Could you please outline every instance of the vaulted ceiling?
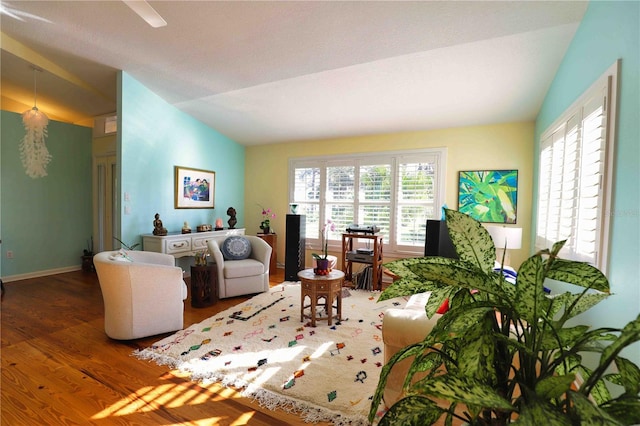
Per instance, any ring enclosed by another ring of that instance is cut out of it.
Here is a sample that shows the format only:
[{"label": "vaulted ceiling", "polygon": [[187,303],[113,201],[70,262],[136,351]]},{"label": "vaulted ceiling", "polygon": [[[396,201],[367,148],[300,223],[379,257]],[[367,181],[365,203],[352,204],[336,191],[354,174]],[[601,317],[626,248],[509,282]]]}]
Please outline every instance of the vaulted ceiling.
[{"label": "vaulted ceiling", "polygon": [[148,1],[168,24],[154,29],[122,1],[2,1],[1,21],[2,39],[1,71],[3,108],[20,112],[34,105],[34,65],[43,71],[37,73],[37,106],[56,120],[82,124],[96,116],[116,112],[116,70],[123,70],[168,102],[244,145],[534,120],[555,73],[587,7],[587,1],[327,1],[257,2],[229,1]]}]

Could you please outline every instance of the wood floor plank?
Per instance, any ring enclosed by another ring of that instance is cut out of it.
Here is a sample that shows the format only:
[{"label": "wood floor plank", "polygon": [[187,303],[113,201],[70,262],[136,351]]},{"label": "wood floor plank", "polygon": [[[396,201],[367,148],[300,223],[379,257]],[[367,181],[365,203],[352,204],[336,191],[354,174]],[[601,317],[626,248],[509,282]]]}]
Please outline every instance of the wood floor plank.
[{"label": "wood floor plank", "polygon": [[[5,284],[6,294],[1,303],[1,367],[0,423],[8,425],[174,425],[306,425],[297,415],[278,410],[267,410],[233,390],[214,383],[206,385],[190,381],[183,373],[131,356],[134,350],[147,347],[171,333],[130,341],[114,341],[104,334],[104,308],[96,274],[78,271],[46,277],[24,280]],[[222,300],[212,307],[197,309],[190,306],[188,298],[185,302],[185,326],[204,320],[219,312],[244,301],[247,296]],[[281,270],[272,284],[283,282]]]}]

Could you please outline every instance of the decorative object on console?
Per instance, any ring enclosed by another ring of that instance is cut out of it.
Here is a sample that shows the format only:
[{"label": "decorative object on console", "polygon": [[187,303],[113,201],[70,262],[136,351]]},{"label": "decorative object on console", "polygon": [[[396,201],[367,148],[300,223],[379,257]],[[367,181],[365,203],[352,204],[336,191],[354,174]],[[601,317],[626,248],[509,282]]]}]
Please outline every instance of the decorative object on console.
[{"label": "decorative object on console", "polygon": [[155,213],[155,218],[153,222],[154,227],[153,231],[153,235],[157,235],[162,236],[167,235],[167,229],[163,227],[163,224],[160,218],[160,217],[159,213]]},{"label": "decorative object on console", "polygon": [[19,148],[21,160],[27,175],[35,179],[35,178],[47,176],[46,167],[52,157],[48,151],[45,142],[47,135],[47,127],[49,120],[47,116],[37,108],[36,104],[37,100],[36,79],[37,72],[43,71],[35,66],[31,66],[34,72],[34,107],[22,113],[22,120],[26,133],[21,142]]},{"label": "decorative object on console", "polygon": [[181,231],[183,235],[184,234],[191,233],[191,229],[187,221],[185,221]]},{"label": "decorative object on console", "polygon": [[229,229],[235,229],[235,226],[237,222],[236,215],[236,209],[230,206],[227,210],[227,215],[230,216],[230,217],[228,221]]},{"label": "decorative object on console", "polygon": [[223,223],[221,218],[217,218],[215,221],[215,229],[216,231],[224,229],[223,228]]},{"label": "decorative object on console", "polygon": [[211,171],[175,166],[175,208],[214,208],[215,180],[215,172]]},{"label": "decorative object on console", "polygon": [[496,223],[505,223],[516,224],[516,219],[518,180],[518,170],[486,170],[482,171],[459,171],[459,200],[458,211],[464,213],[481,222]]},{"label": "decorative object on console", "polygon": [[292,203],[289,205],[290,207],[291,214],[297,214],[297,212],[298,204],[294,203]]},{"label": "decorative object on console", "polygon": [[196,227],[197,232],[207,232],[212,230],[212,225],[210,224],[201,224]]}]

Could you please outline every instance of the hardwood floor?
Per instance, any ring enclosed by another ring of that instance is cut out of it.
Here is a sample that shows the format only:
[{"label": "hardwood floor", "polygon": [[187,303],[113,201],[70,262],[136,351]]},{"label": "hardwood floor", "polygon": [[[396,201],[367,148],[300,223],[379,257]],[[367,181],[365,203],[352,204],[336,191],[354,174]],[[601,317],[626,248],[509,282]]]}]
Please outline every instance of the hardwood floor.
[{"label": "hardwood floor", "polygon": [[[6,292],[1,304],[1,400],[0,423],[4,425],[243,425],[304,425],[304,421],[296,415],[279,410],[271,411],[229,389],[215,384],[204,386],[152,362],[141,361],[131,355],[133,350],[146,347],[172,333],[131,341],[110,340],[104,333],[103,304],[97,275],[80,271],[45,277],[5,283]],[[222,300],[212,307],[199,309],[190,307],[190,299],[185,300],[185,326],[201,321],[246,299],[242,297]],[[271,284],[284,282],[282,269],[278,271]]]}]

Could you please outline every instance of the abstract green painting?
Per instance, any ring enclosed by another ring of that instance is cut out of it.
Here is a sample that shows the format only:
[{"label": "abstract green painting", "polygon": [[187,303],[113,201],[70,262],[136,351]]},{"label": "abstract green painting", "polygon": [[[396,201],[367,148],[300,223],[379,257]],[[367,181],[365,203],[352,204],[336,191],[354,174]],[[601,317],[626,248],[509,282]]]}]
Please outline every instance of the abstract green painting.
[{"label": "abstract green painting", "polygon": [[481,222],[516,224],[518,170],[487,170],[485,171],[459,171],[459,201],[458,210],[472,217]]}]

